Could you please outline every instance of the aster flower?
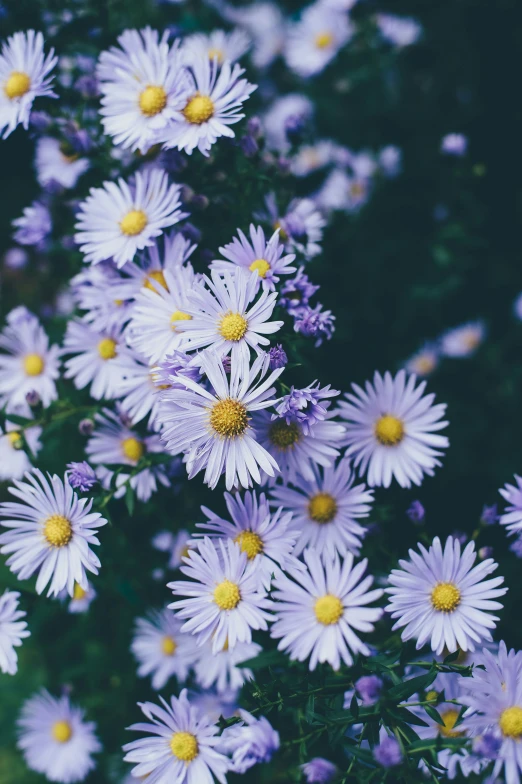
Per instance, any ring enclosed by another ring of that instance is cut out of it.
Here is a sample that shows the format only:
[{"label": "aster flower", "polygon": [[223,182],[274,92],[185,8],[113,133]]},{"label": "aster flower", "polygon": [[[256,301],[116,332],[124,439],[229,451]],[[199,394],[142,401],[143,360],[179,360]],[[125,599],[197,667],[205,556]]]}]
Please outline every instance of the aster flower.
[{"label": "aster flower", "polygon": [[418,650],[429,641],[433,651],[440,655],[445,646],[450,653],[459,648],[463,651],[474,650],[475,644],[492,639],[490,630],[495,628],[498,617],[488,611],[502,609],[502,604],[494,600],[506,593],[507,588],[500,587],[504,581],[503,577],[485,580],[487,576],[497,569],[498,564],[489,558],[474,566],[476,559],[475,545],[470,541],[462,553],[459,541],[449,536],[443,551],[439,537],[435,537],[429,550],[419,543],[420,555],[409,549],[410,561],[399,560],[400,569],[393,569],[388,579],[391,587],[386,589],[391,601],[386,609],[396,621],[393,630],[405,627],[401,635],[403,640],[415,639]]},{"label": "aster flower", "polygon": [[19,609],[19,603],[20,593],[6,590],[0,598],[0,670],[5,674],[15,675],[17,671],[17,654],[15,648],[22,645],[22,640],[30,636],[30,632],[27,629],[27,622],[20,620],[25,617],[26,613]]},{"label": "aster flower", "polygon": [[182,627],[183,632],[195,634],[199,646],[212,639],[212,652],[221,652],[227,643],[230,650],[238,643],[251,642],[252,629],[267,630],[267,622],[271,617],[267,611],[273,606],[260,586],[256,562],[250,561],[239,545],[231,541],[225,543],[220,540],[215,544],[206,536],[198,545],[197,551],[193,550],[181,570],[192,581],[177,581],[167,584],[175,596],[186,596],[190,598],[175,600],[169,607],[174,610],[179,618],[185,621]]},{"label": "aster flower", "polygon": [[21,123],[26,130],[28,128],[31,109],[35,98],[44,96],[56,98],[56,94],[51,89],[52,78],[50,74],[58,61],[52,48],[46,57],[44,51],[44,39],[42,33],[29,30],[25,32],[17,32],[3,43],[0,55],[0,82],[4,88],[0,91],[0,131],[5,139]]},{"label": "aster flower", "polygon": [[57,595],[64,587],[72,597],[75,582],[85,589],[87,585],[86,570],[96,574],[101,563],[89,546],[100,544],[95,534],[98,528],[106,524],[106,520],[98,513],[91,512],[92,500],[78,498],[70,486],[55,475],[46,477],[37,468],[31,473],[26,475],[26,481],[15,481],[9,492],[22,503],[7,501],[0,505],[0,517],[4,518],[3,526],[9,530],[0,535],[1,553],[10,555],[5,564],[22,580],[27,579],[37,572],[36,590],[40,595],[49,582],[48,595]]},{"label": "aster flower", "polygon": [[188,557],[192,548],[196,547],[196,542],[192,539],[192,535],[186,530],[182,529],[173,534],[168,531],[161,531],[153,538],[152,543],[153,547],[161,552],[165,552],[169,553],[168,569],[178,569],[183,563],[183,558]]},{"label": "aster flower", "polygon": [[215,687],[219,693],[227,693],[241,688],[245,682],[253,678],[252,671],[242,665],[246,661],[255,658],[262,650],[261,646],[256,643],[250,642],[237,643],[231,650],[227,643],[221,651],[214,652],[210,641],[198,649],[200,654],[194,665],[194,671],[196,680],[201,689],[206,690]]},{"label": "aster flower", "polygon": [[327,223],[311,199],[295,199],[289,205],[286,213],[279,221],[282,231],[280,235],[285,242],[287,249],[294,250],[300,253],[307,259],[311,259],[320,253],[322,249],[320,244],[323,236],[323,228]]},{"label": "aster flower", "polygon": [[250,39],[243,30],[235,29],[228,33],[222,30],[215,30],[208,34],[196,33],[185,38],[183,42],[183,53],[186,61],[190,63],[200,61],[206,58],[211,61],[215,60],[220,65],[225,61],[233,63],[240,59],[250,48]]},{"label": "aster flower", "polygon": [[298,481],[295,487],[275,485],[271,491],[272,503],[281,506],[292,514],[291,528],[300,534],[293,554],[298,555],[306,548],[311,548],[322,557],[330,559],[337,553],[342,557],[347,551],[358,555],[366,529],[358,523],[356,519],[368,517],[373,501],[373,494],[362,484],[354,486],[354,479],[348,459],[344,458],[339,461],[338,465],[320,469],[316,466],[312,466],[312,479]]},{"label": "aster flower", "polygon": [[446,408],[445,404],[433,405],[435,394],[423,395],[427,382],[421,382],[417,387],[415,375],[407,377],[405,371],[401,369],[393,379],[388,371],[383,377],[375,371],[373,385],[367,381],[364,389],[352,383],[353,394],[346,394],[347,402],[342,401],[339,405],[339,414],[346,423],[346,434],[347,454],[352,455],[356,466],[361,474],[368,472],[368,485],[390,487],[393,476],[403,488],[421,484],[424,473],[432,477],[435,467],[441,464],[437,458],[443,454],[439,449],[447,447],[449,443],[447,437],[435,434],[449,423],[441,420]]},{"label": "aster flower", "polygon": [[407,371],[420,377],[426,377],[432,374],[438,366],[440,359],[440,355],[438,345],[427,343],[421,349],[408,359],[404,366]]},{"label": "aster flower", "polygon": [[330,8],[323,3],[317,2],[305,9],[299,21],[290,27],[285,52],[285,59],[288,67],[300,76],[307,77],[320,73],[337,54],[340,49],[349,41],[353,34],[353,28],[346,14]]},{"label": "aster flower", "polygon": [[284,247],[279,240],[279,230],[276,230],[267,242],[263,229],[250,224],[250,242],[242,231],[238,229],[238,238],[234,238],[232,242],[220,248],[219,251],[226,261],[219,259],[212,261],[211,268],[221,272],[232,271],[238,268],[242,269],[248,277],[255,277],[256,283],[256,291],[261,286],[264,290],[275,291],[275,285],[280,279],[279,275],[286,275],[296,271],[296,267],[290,266],[295,258],[294,254],[284,255]]},{"label": "aster flower", "polygon": [[360,653],[368,657],[371,653],[365,643],[357,636],[356,632],[371,632],[374,628],[373,623],[381,617],[383,610],[366,606],[382,596],[382,589],[368,590],[374,579],[368,575],[361,580],[367,566],[367,558],[354,566],[353,555],[349,552],[342,563],[337,556],[325,567],[316,553],[309,549],[303,552],[306,570],[287,568],[288,576],[281,574],[276,577],[273,597],[278,601],[274,606],[276,619],[271,630],[271,636],[279,640],[278,649],[287,651],[293,660],[303,661],[310,656],[309,669],[314,670],[318,663],[328,662],[335,670],[339,669],[342,661],[348,666],[353,665],[353,656]]},{"label": "aster flower", "polygon": [[259,356],[247,372],[236,363],[232,363],[229,379],[226,374],[220,358],[205,351],[201,356],[201,366],[210,384],[209,389],[187,377],[182,378],[186,389],[170,389],[163,392],[162,421],[164,426],[162,437],[172,455],[185,451],[189,479],[205,468],[205,481],[212,489],[216,486],[221,475],[226,472],[226,490],[239,485],[246,488],[261,481],[260,470],[272,477],[279,468],[274,458],[257,442],[256,434],[251,425],[249,414],[272,405],[275,388],[270,385],[279,377],[283,369],[276,370],[266,377],[267,362],[265,357]]},{"label": "aster flower", "polygon": [[504,512],[500,517],[499,521],[501,525],[505,525],[509,535],[518,534],[522,531],[522,478],[515,474],[514,477],[516,485],[511,485],[507,483],[499,492],[508,504]]},{"label": "aster flower", "polygon": [[232,756],[231,770],[238,774],[243,774],[256,764],[270,762],[275,752],[279,749],[280,743],[279,735],[273,728],[265,717],[256,718],[246,711],[239,709],[239,715],[242,721],[225,729],[221,737],[220,748]]},{"label": "aster flower", "polygon": [[286,95],[277,97],[272,103],[263,117],[263,128],[266,140],[266,145],[268,149],[284,154],[288,153],[291,148],[291,142],[288,136],[289,125],[298,125],[304,130],[311,122],[315,108],[313,102],[306,96],[300,93],[291,93]]},{"label": "aster flower", "polygon": [[25,428],[22,435],[18,427],[7,420],[5,433],[0,430],[0,481],[19,479],[32,468],[29,456],[24,450],[24,439],[31,455],[36,457],[42,446],[39,439],[43,429],[37,426]]},{"label": "aster flower", "polygon": [[308,304],[311,297],[319,290],[320,286],[312,284],[304,271],[304,267],[300,266],[295,277],[283,283],[280,290],[279,305],[287,310],[292,315],[297,316]]},{"label": "aster flower", "polygon": [[25,208],[21,217],[11,223],[16,230],[13,236],[14,240],[23,245],[34,246],[38,249],[43,250],[45,246],[45,242],[52,231],[52,219],[48,207],[42,202],[35,200],[30,206]]},{"label": "aster flower", "polygon": [[194,644],[192,636],[180,633],[181,624],[170,610],[153,611],[145,618],[137,618],[131,649],[139,663],[138,674],[141,678],[152,675],[152,687],[156,690],[163,689],[170,677],[175,676],[179,684],[183,683],[186,679],[194,659]]},{"label": "aster flower", "polygon": [[80,309],[86,311],[82,317],[82,321],[93,325],[93,329],[99,332],[115,330],[120,333],[130,316],[130,311],[133,305],[118,294],[122,285],[122,274],[109,262],[103,262],[95,266],[84,267],[70,282],[70,292],[74,300]]},{"label": "aster flower", "polygon": [[378,13],[376,16],[376,22],[382,37],[391,43],[401,48],[416,43],[422,33],[422,27],[417,21],[411,18],[397,16],[392,14]]},{"label": "aster flower", "polygon": [[329,784],[334,778],[338,770],[334,764],[325,759],[317,757],[302,765],[300,767],[305,777],[307,784]]},{"label": "aster flower", "polygon": [[301,333],[306,337],[310,337],[315,338],[315,347],[322,345],[323,339],[330,340],[335,330],[334,323],[336,317],[332,315],[330,310],[322,311],[322,306],[319,302],[314,308],[307,306],[296,309],[294,325],[294,331]]},{"label": "aster flower", "polygon": [[467,151],[468,140],[463,134],[457,133],[451,133],[444,136],[441,142],[441,152],[451,155],[462,157]]},{"label": "aster flower", "polygon": [[[292,386],[289,394],[282,397],[280,401],[275,407],[277,413],[272,416],[273,420],[284,418],[287,424],[298,423],[306,435],[313,433],[313,426],[327,418],[330,403],[329,399],[340,394],[338,390],[333,390],[328,386],[321,388],[319,382],[315,381],[305,388],[297,389]],[[329,400],[325,403],[320,401],[325,400]]]},{"label": "aster flower", "polygon": [[245,29],[253,44],[251,59],[255,67],[261,69],[267,68],[281,52],[285,41],[285,20],[280,8],[273,2],[260,2],[252,5],[235,7],[231,5],[223,8],[225,18]]},{"label": "aster flower", "polygon": [[79,157],[74,151],[67,150],[63,143],[52,137],[42,137],[37,141],[35,163],[38,182],[44,187],[54,184],[70,189],[74,187],[78,179],[90,166],[88,159]]},{"label": "aster flower", "polygon": [[128,369],[118,388],[118,396],[122,396],[119,404],[122,413],[130,420],[131,424],[137,424],[148,416],[147,426],[148,430],[159,430],[161,426],[159,419],[159,414],[161,387],[157,385],[156,380],[158,376],[155,368],[137,354],[133,356],[132,368]]},{"label": "aster flower", "polygon": [[449,330],[444,333],[440,340],[441,355],[454,358],[465,358],[473,355],[477,350],[485,338],[487,333],[485,325],[483,321],[476,321],[467,323]]},{"label": "aster flower", "polygon": [[74,489],[78,489],[82,492],[88,492],[97,482],[97,478],[95,473],[91,466],[85,461],[80,462],[72,462],[67,464],[67,479],[70,485]]},{"label": "aster flower", "polygon": [[134,778],[150,777],[152,784],[200,784],[213,781],[212,775],[222,784],[226,784],[225,774],[229,767],[229,763],[226,757],[214,748],[219,742],[218,727],[210,722],[206,715],[189,702],[185,688],[178,698],[172,696],[169,703],[160,698],[162,707],[149,702],[138,704],[149,722],[132,725],[130,730],[146,733],[145,737],[125,745],[122,749],[126,752],[125,761],[136,764],[133,770]]},{"label": "aster flower", "polygon": [[390,768],[399,765],[403,759],[403,754],[399,744],[395,737],[387,736],[377,745],[372,749],[373,755],[376,762],[384,768]]},{"label": "aster flower", "polygon": [[314,172],[321,170],[331,164],[340,163],[344,165],[349,164],[352,159],[352,155],[349,150],[329,140],[320,140],[314,143],[302,145],[294,156],[291,161],[291,170],[294,175],[300,177],[305,177]]},{"label": "aster flower", "polygon": [[167,174],[157,168],[137,173],[130,185],[121,178],[117,183],[105,182],[102,188],[91,188],[89,197],[80,205],[76,227],[75,241],[85,255],[84,261],[95,264],[111,258],[119,268],[132,260],[137,251],[154,244],[154,240],[161,235],[164,229],[178,222],[187,215],[180,210],[180,186],[173,184],[169,185]]},{"label": "aster flower", "polygon": [[101,750],[101,746],[95,734],[95,724],[84,720],[84,711],[71,703],[66,695],[55,699],[47,691],[43,690],[25,702],[18,721],[19,729],[18,747],[22,750],[27,765],[30,769],[43,774],[49,781],[71,784],[84,780],[89,772],[96,767],[92,755]]},{"label": "aster flower", "polygon": [[280,368],[284,368],[288,362],[288,358],[284,349],[280,343],[270,348],[269,352],[269,366],[271,370],[275,370]]}]

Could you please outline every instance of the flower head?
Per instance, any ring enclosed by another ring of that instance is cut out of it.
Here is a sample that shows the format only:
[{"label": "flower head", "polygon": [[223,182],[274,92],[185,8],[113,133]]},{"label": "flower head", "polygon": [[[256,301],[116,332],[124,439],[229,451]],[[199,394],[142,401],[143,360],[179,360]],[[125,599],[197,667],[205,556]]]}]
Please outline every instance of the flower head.
[{"label": "flower head", "polygon": [[[306,435],[311,434],[314,425],[325,420],[330,403],[329,399],[340,394],[339,391],[331,389],[329,385],[322,389],[317,381],[302,389],[296,389],[292,386],[289,394],[281,398],[280,402],[275,406],[277,414],[273,414],[273,420],[283,417],[289,426],[295,422],[299,423]],[[329,402],[320,402],[326,400]]]},{"label": "flower head", "polygon": [[23,639],[29,637],[30,633],[27,628],[27,623],[21,619],[25,617],[26,613],[19,609],[19,603],[20,593],[6,590],[0,598],[0,670],[4,673],[14,675],[17,671],[17,654],[15,648],[21,645]]},{"label": "flower head", "polygon": [[73,489],[78,489],[82,492],[88,492],[98,481],[95,473],[91,466],[85,461],[80,462],[72,462],[67,465],[68,472],[67,475],[67,480]]},{"label": "flower head", "polygon": [[232,763],[231,770],[238,774],[243,774],[256,764],[269,762],[274,754],[279,748],[280,742],[279,735],[273,728],[265,717],[256,718],[246,711],[240,709],[239,714],[242,720],[240,723],[231,726],[224,731],[221,740],[220,747],[232,756]]},{"label": "flower head", "polygon": [[190,635],[184,634],[180,631],[181,624],[170,610],[166,609],[162,611],[151,611],[146,618],[137,618],[131,649],[139,664],[138,673],[139,677],[152,676],[152,687],[156,690],[162,689],[174,674],[179,684],[183,683],[186,679],[194,659],[195,651],[194,642]]}]

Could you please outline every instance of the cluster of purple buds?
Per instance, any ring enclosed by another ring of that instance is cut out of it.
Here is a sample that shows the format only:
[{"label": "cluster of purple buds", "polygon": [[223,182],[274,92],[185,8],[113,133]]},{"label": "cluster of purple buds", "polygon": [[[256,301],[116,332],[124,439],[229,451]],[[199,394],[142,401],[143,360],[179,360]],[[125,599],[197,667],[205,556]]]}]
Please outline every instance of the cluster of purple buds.
[{"label": "cluster of purple buds", "polygon": [[319,347],[325,339],[330,340],[335,329],[334,324],[335,319],[330,310],[322,310],[322,306],[319,302],[314,308],[307,306],[301,308],[295,318],[294,327],[295,331],[302,334],[306,337],[310,337],[315,338],[315,347]]},{"label": "cluster of purple buds", "polygon": [[279,304],[287,310],[290,315],[297,316],[302,308],[306,308],[311,297],[318,291],[320,287],[311,283],[302,266],[300,267],[295,277],[285,282],[281,288],[280,295]]},{"label": "cluster of purple buds", "polygon": [[290,393],[282,398],[280,403],[276,407],[277,414],[272,415],[272,419],[284,418],[288,424],[298,422],[306,434],[310,434],[311,430],[315,424],[326,419],[328,415],[328,409],[330,405],[329,399],[340,394],[338,390],[331,389],[329,385],[323,388],[319,387],[319,382],[315,381],[304,389],[296,389],[292,386]]},{"label": "cluster of purple buds", "polygon": [[70,485],[73,489],[77,489],[83,492],[88,492],[96,484],[98,480],[94,470],[85,460],[81,462],[72,462],[67,465],[67,478]]},{"label": "cluster of purple buds", "polygon": [[154,370],[152,374],[153,381],[157,387],[167,386],[177,388],[184,388],[183,379],[188,378],[199,383],[202,376],[197,354],[189,355],[182,351],[176,350],[165,358]]}]

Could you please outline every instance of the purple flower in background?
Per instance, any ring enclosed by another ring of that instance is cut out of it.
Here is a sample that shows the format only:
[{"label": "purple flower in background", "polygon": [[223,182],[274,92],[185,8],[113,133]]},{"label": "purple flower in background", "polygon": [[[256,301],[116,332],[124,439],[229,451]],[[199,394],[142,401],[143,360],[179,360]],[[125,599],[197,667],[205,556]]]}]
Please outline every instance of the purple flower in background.
[{"label": "purple flower in background", "polygon": [[199,383],[202,376],[197,354],[187,354],[183,351],[175,350],[162,361],[155,370],[155,382],[159,385],[167,384],[172,387],[183,388],[183,377],[188,378]]},{"label": "purple flower in background", "polygon": [[306,780],[307,784],[329,784],[333,779],[337,771],[337,767],[332,763],[325,759],[317,757],[319,758],[314,758],[307,763],[300,766]]},{"label": "purple flower in background", "polygon": [[423,506],[419,500],[414,500],[406,512],[407,515],[412,522],[419,523],[424,521],[425,515],[425,510]]},{"label": "purple flower in background", "polygon": [[522,537],[518,537],[510,546],[510,549],[517,557],[522,558]]},{"label": "purple flower in background", "polygon": [[280,291],[280,295],[279,304],[286,309],[292,315],[297,315],[300,308],[307,306],[311,297],[319,290],[320,286],[312,284],[307,276],[304,272],[304,268],[300,267],[295,277],[285,282]]},{"label": "purple flower in background", "polygon": [[21,217],[13,221],[13,225],[16,229],[14,236],[14,240],[23,245],[29,245],[38,247],[42,247],[45,241],[52,229],[52,223],[49,211],[45,205],[35,200],[30,206],[25,208]]},{"label": "purple flower in background", "polygon": [[468,142],[467,137],[459,133],[450,133],[443,137],[441,144],[441,151],[449,155],[462,156],[466,153]]},{"label": "purple flower in background", "polygon": [[377,746],[373,750],[374,759],[383,767],[388,768],[393,767],[400,764],[402,760],[402,753],[399,744],[395,738],[387,737]]},{"label": "purple flower in background", "polygon": [[67,465],[67,478],[69,483],[73,489],[77,489],[83,492],[89,491],[98,481],[97,477],[93,469],[85,460],[81,462],[72,462]]},{"label": "purple flower in background", "polygon": [[288,358],[286,353],[281,344],[276,344],[278,345],[272,347],[269,351],[269,366],[271,370],[275,370],[280,368],[285,367],[288,362]]},{"label": "purple flower in background", "polygon": [[401,172],[402,152],[397,146],[389,145],[381,150],[379,154],[378,161],[382,171],[386,177],[395,177]]},{"label": "purple flower in background", "polygon": [[371,675],[367,676],[363,676],[355,682],[355,688],[362,701],[363,705],[369,706],[374,704],[379,700],[383,685],[382,679],[375,675]]},{"label": "purple flower in background", "polygon": [[339,390],[332,390],[329,385],[323,388],[319,387],[319,382],[315,381],[304,389],[296,389],[292,386],[290,393],[282,398],[280,403],[276,407],[277,414],[272,415],[272,419],[285,418],[287,425],[298,421],[306,435],[311,434],[311,428],[317,423],[326,419],[330,403],[320,402],[340,394]]},{"label": "purple flower in background", "polygon": [[317,304],[314,309],[308,306],[299,309],[299,313],[295,315],[294,330],[302,334],[307,337],[316,337],[315,347],[319,347],[325,339],[330,340],[335,329],[334,324],[335,316],[328,310],[322,311],[322,304]]},{"label": "purple flower in background", "polygon": [[232,755],[232,769],[235,773],[243,774],[256,764],[269,762],[275,752],[279,749],[280,743],[279,735],[273,728],[265,717],[256,718],[244,710],[238,710],[243,723],[233,725],[224,731],[220,744],[226,752]]},{"label": "purple flower in background", "polygon": [[488,759],[495,759],[497,756],[503,741],[491,733],[485,733],[475,738],[473,742],[473,753],[480,757],[484,757]]},{"label": "purple flower in background", "polygon": [[497,503],[490,506],[484,505],[481,515],[480,522],[486,525],[490,525],[494,524],[499,520],[498,509]]}]

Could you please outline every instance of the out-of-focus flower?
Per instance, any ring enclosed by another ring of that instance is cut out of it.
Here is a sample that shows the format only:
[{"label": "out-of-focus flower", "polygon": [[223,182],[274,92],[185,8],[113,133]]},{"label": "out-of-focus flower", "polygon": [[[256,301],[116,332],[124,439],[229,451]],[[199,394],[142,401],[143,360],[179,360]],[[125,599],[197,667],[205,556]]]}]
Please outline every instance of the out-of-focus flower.
[{"label": "out-of-focus flower", "polygon": [[285,58],[288,66],[300,76],[309,77],[321,72],[353,35],[353,28],[347,14],[329,7],[323,3],[317,2],[305,9],[299,21],[290,27],[285,50]]},{"label": "out-of-focus flower", "polygon": [[396,739],[390,736],[388,736],[380,742],[380,744],[373,749],[373,755],[376,762],[385,768],[390,768],[399,765],[402,761],[403,757],[401,749]]},{"label": "out-of-focus flower", "polygon": [[72,462],[67,465],[67,480],[73,489],[78,489],[82,492],[88,492],[96,484],[98,480],[93,468],[85,461],[80,462]]},{"label": "out-of-focus flower", "polygon": [[305,777],[307,784],[330,784],[337,773],[337,766],[325,759],[317,757],[302,765],[300,767]]},{"label": "out-of-focus flower", "polygon": [[52,230],[52,221],[50,213],[47,207],[41,201],[34,201],[30,206],[25,208],[21,217],[16,219],[12,223],[16,230],[13,236],[14,240],[23,245],[34,246],[38,249],[43,249],[45,243]]},{"label": "out-of-focus flower", "polygon": [[452,155],[460,157],[466,154],[468,143],[467,137],[459,133],[450,133],[443,137],[441,144],[441,151],[449,155]]},{"label": "out-of-focus flower", "polygon": [[6,590],[0,598],[0,670],[5,674],[15,675],[17,671],[17,654],[15,648],[22,645],[22,640],[30,636],[30,633],[27,628],[27,623],[21,619],[25,617],[26,613],[19,609],[19,603],[20,593]]},{"label": "out-of-focus flower", "polygon": [[273,728],[265,717],[256,718],[246,711],[240,709],[239,714],[242,721],[224,730],[220,742],[220,748],[232,756],[232,763],[231,770],[238,774],[243,774],[256,764],[269,762],[274,754],[279,749],[280,743],[279,735]]},{"label": "out-of-focus flower", "polygon": [[448,357],[459,358],[463,358],[471,356],[476,352],[486,336],[486,328],[483,321],[476,321],[474,322],[469,322],[461,326],[448,330],[441,338],[440,342],[441,354]]}]

